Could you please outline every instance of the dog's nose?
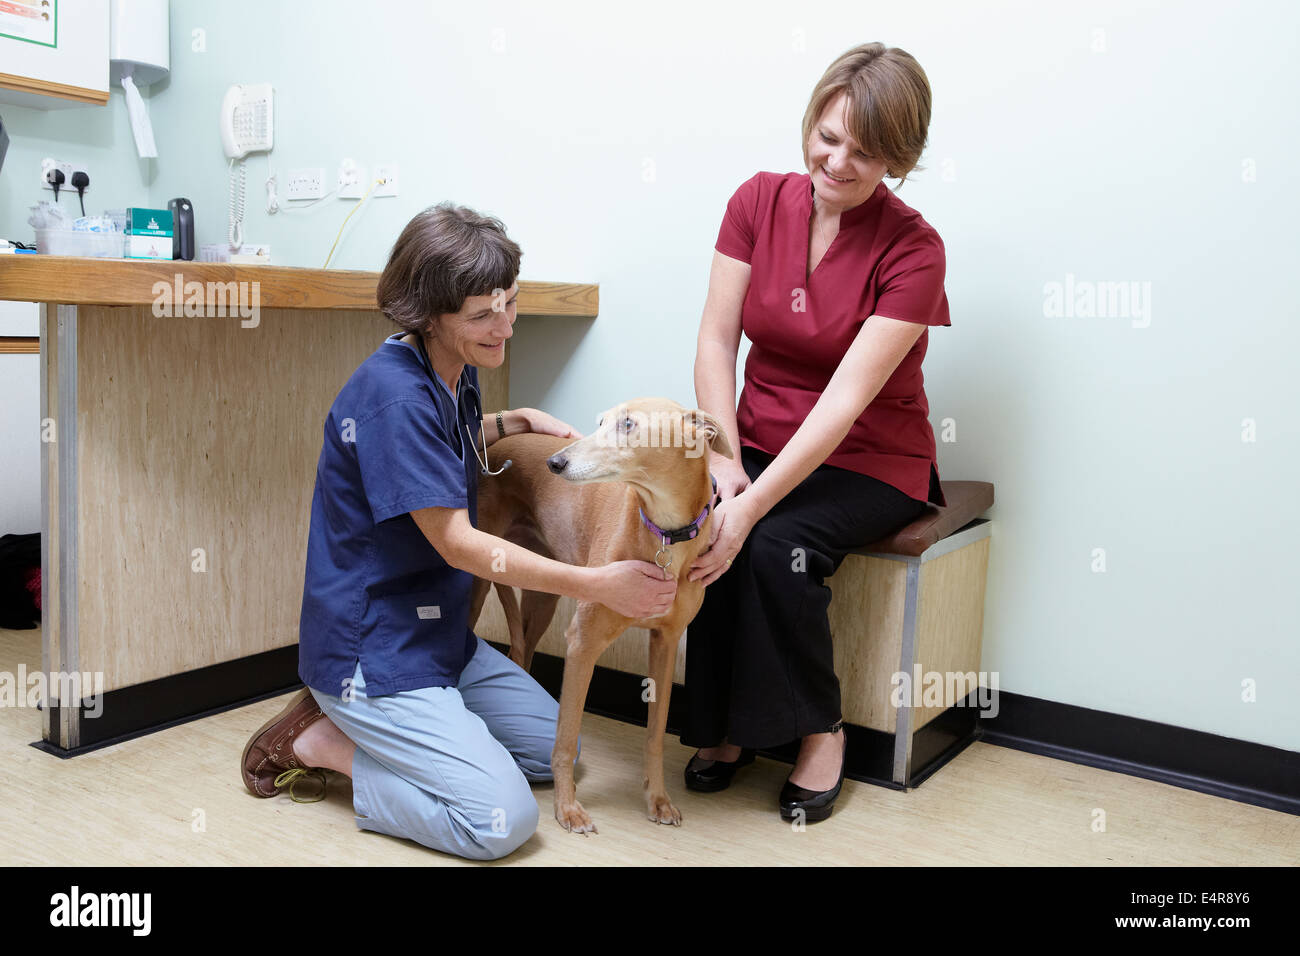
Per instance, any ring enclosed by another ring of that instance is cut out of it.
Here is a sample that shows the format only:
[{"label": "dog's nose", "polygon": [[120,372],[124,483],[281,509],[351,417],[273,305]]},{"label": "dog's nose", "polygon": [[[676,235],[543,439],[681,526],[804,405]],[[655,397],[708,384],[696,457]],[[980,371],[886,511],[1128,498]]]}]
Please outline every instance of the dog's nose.
[{"label": "dog's nose", "polygon": [[547,467],[555,474],[561,474],[567,466],[567,459],[562,453],[558,453],[547,459]]}]

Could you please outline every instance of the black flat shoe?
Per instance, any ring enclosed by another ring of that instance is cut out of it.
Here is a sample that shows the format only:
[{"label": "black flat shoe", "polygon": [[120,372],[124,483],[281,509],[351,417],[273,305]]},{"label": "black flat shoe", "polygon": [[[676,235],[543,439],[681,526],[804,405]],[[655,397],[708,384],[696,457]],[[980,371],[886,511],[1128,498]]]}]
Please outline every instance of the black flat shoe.
[{"label": "black flat shoe", "polygon": [[[824,820],[832,814],[835,802],[842,788],[847,754],[847,737],[842,742],[843,751],[838,782],[832,789],[823,791],[812,791],[792,784],[788,776],[779,796],[779,806],[782,819],[793,820],[802,810],[802,820],[810,823]],[[831,727],[831,732],[839,731],[843,736],[842,720]]]},{"label": "black flat shoe", "polygon": [[688,789],[703,792],[715,792],[723,790],[729,786],[736,771],[754,761],[755,750],[742,748],[740,756],[734,761],[706,760],[700,757],[698,751],[687,764],[684,772],[685,784]]}]

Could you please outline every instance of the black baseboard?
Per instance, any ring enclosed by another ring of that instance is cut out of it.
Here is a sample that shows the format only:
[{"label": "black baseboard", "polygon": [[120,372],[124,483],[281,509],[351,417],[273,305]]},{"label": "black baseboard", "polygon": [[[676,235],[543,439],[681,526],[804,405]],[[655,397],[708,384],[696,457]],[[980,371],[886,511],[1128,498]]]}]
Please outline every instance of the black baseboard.
[{"label": "black baseboard", "polygon": [[984,742],[1149,779],[1287,813],[1300,815],[1300,753],[1166,724],[1000,691],[998,716],[981,720]]},{"label": "black baseboard", "polygon": [[[34,742],[32,747],[64,758],[76,756],[121,742],[286,693],[303,685],[298,676],[298,648],[295,644],[285,647],[103,693],[103,700],[92,708],[81,705],[79,746],[67,748],[60,739]],[[59,729],[59,706],[51,708],[51,727]]]},{"label": "black baseboard", "polygon": [[[976,706],[953,706],[914,735],[908,787],[916,787],[975,740],[1148,779],[1300,816],[1300,753],[1146,720],[1000,691],[997,717],[981,717]],[[79,747],[66,748],[57,741],[32,743],[36,749],[67,758],[286,693],[302,685],[297,674],[297,645],[290,646],[104,693],[100,717],[90,717],[83,706]],[[647,718],[640,676],[597,666],[585,708],[589,712],[644,726]],[[849,778],[901,790],[892,780],[893,735],[847,724],[850,747]],[[559,656],[536,654],[531,673],[558,700],[564,662]],[[669,734],[681,735],[687,701],[685,687],[674,685],[667,722]],[[793,763],[798,742],[759,752],[770,758]],[[58,728],[57,708],[52,709],[51,725]]]},{"label": "black baseboard", "polygon": [[[981,739],[982,730],[977,703],[973,694],[962,705],[951,707],[936,717],[914,734],[908,787],[917,787],[976,740]],[[890,735],[891,746],[894,738]]]}]

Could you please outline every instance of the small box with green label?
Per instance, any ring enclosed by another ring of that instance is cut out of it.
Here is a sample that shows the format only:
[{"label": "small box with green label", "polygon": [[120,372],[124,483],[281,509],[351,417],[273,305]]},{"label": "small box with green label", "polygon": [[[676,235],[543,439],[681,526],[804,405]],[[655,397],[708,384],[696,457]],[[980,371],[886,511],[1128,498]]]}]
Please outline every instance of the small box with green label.
[{"label": "small box with green label", "polygon": [[172,259],[173,247],[173,219],[171,211],[167,209],[127,208],[125,225],[126,241],[125,258]]}]

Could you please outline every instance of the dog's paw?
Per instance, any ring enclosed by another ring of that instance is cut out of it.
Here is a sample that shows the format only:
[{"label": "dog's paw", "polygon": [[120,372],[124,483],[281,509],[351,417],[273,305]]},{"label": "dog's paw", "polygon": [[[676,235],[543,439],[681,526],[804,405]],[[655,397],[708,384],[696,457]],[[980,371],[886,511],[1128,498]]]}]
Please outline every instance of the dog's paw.
[{"label": "dog's paw", "polygon": [[648,820],[666,825],[681,826],[681,814],[673,805],[666,794],[648,794],[646,798],[647,802]]},{"label": "dog's paw", "polygon": [[572,833],[596,833],[597,829],[591,818],[577,800],[562,806],[557,804],[555,810],[555,817],[558,823],[566,830]]}]

